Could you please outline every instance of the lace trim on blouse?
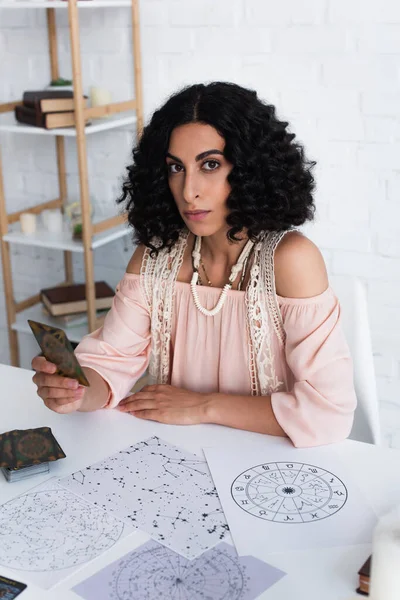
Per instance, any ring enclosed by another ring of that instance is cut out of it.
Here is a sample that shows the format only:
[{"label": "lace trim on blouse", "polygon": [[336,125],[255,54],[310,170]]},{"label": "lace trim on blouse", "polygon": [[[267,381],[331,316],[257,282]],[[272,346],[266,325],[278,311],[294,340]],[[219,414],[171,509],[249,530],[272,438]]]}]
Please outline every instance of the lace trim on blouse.
[{"label": "lace trim on blouse", "polygon": [[[285,334],[276,294],[274,272],[274,253],[277,246],[287,231],[266,233],[254,246],[254,258],[250,273],[250,278],[245,295],[247,314],[247,325],[249,344],[248,364],[251,382],[251,395],[267,395],[283,389],[284,383],[277,377],[271,341],[271,325],[282,347],[285,341]],[[165,384],[169,382],[171,368],[170,363],[170,347],[172,323],[172,314],[176,280],[182,264],[189,232],[184,230],[171,250],[165,249],[161,250],[156,257],[151,257],[149,248],[145,249],[140,272],[140,285],[151,316],[151,349],[149,367],[150,382]]]}]

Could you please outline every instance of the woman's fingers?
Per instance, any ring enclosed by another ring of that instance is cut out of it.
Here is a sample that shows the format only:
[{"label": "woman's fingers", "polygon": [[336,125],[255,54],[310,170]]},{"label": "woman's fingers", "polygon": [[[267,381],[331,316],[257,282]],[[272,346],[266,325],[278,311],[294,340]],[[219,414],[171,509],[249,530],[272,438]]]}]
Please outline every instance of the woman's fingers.
[{"label": "woman's fingers", "polygon": [[154,400],[150,399],[133,399],[119,404],[117,408],[122,412],[133,412],[146,409],[151,410],[158,408]]},{"label": "woman's fingers", "polygon": [[48,361],[42,356],[37,356],[32,359],[31,365],[32,369],[38,372],[55,373],[57,369],[56,365]]},{"label": "woman's fingers", "polygon": [[52,387],[41,387],[40,390],[40,394],[43,400],[51,399],[58,404],[65,404],[77,401],[82,398],[85,392],[84,388],[77,389],[76,391],[68,391],[64,389],[60,388]]},{"label": "woman's fingers", "polygon": [[41,372],[35,374],[32,378],[33,382],[39,387],[48,387],[61,388],[67,390],[73,390],[78,389],[79,385],[78,381],[68,378],[57,375],[48,375]]},{"label": "woman's fingers", "polygon": [[161,420],[160,415],[157,411],[151,410],[142,410],[137,412],[133,413],[135,417],[142,419],[155,421],[162,422],[162,418]]},{"label": "woman's fingers", "polygon": [[77,411],[80,407],[81,403],[81,399],[66,403],[62,404],[58,404],[56,400],[50,398],[43,401],[45,406],[51,410],[60,414],[65,414]]},{"label": "woman's fingers", "polygon": [[128,404],[128,403],[137,402],[141,400],[155,401],[156,399],[154,393],[140,391],[130,395],[120,401],[119,406],[122,406]]}]

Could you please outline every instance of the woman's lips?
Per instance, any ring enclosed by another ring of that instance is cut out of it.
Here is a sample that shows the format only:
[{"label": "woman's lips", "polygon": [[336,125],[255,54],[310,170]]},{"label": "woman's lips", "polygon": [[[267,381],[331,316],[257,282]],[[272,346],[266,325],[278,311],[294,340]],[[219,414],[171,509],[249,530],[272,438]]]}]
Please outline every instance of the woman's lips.
[{"label": "woman's lips", "polygon": [[189,212],[184,212],[186,218],[192,221],[200,221],[205,219],[211,211],[193,211]]}]

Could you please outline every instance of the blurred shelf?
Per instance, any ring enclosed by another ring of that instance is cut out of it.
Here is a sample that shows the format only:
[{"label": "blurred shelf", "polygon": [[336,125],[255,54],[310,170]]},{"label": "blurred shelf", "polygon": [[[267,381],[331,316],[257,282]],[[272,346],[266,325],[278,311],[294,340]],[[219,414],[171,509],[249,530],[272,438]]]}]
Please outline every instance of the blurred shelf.
[{"label": "blurred shelf", "polygon": [[32,334],[29,324],[27,322],[28,319],[34,320],[55,327],[59,327],[65,331],[69,340],[78,343],[88,332],[88,323],[74,327],[67,327],[60,325],[59,321],[45,314],[42,309],[42,304],[39,303],[17,314],[16,321],[12,324],[11,328],[18,332]]},{"label": "blurred shelf", "polygon": [[[83,241],[72,239],[72,234],[70,230],[65,230],[61,233],[52,233],[45,230],[38,230],[33,234],[25,234],[20,231],[11,232],[6,234],[3,239],[9,243],[55,249],[83,253],[84,251]],[[122,225],[94,235],[92,238],[91,248],[94,250],[111,242],[130,234],[129,226]]]},{"label": "blurred shelf", "polygon": [[[0,120],[0,131],[28,134],[41,135],[63,136],[76,137],[77,132],[75,127],[69,127],[53,129],[47,129],[28,125],[17,122],[13,114],[9,115],[5,114]],[[87,135],[99,132],[118,128],[136,123],[137,119],[135,112],[129,111],[130,112],[118,113],[107,118],[93,119],[92,124],[85,126],[85,134]]]},{"label": "blurred shelf", "polygon": [[[126,7],[131,10],[126,12],[127,24],[131,21],[134,90],[137,96],[124,102],[118,102],[119,106],[103,107],[93,113],[103,115],[112,110],[128,109],[97,119],[93,118],[80,132],[75,127],[68,127],[49,130],[16,121],[12,107],[19,105],[20,101],[3,102],[0,117],[0,141],[9,139],[7,135],[1,136],[2,132],[14,134],[30,134],[38,136],[67,137],[76,139],[76,147],[79,167],[78,174],[81,192],[82,210],[90,209],[90,198],[88,178],[88,167],[85,149],[85,137],[98,132],[119,129],[124,135],[139,136],[143,123],[141,55],[140,46],[139,0],[0,0],[0,24],[5,13],[2,9],[58,9],[68,11],[68,30],[70,41],[71,70],[73,79],[80,96],[83,87],[79,35],[73,34],[79,27],[78,10],[73,10],[76,6],[83,9]],[[1,238],[7,243],[70,252],[85,254],[90,262],[87,276],[92,284],[94,279],[93,251],[115,240],[121,239],[130,234],[130,229],[122,219],[97,220],[99,232],[108,225],[114,226],[95,234],[85,237],[85,243],[81,240],[73,240],[69,223],[65,220],[63,232],[56,234],[44,230],[40,221],[39,228],[33,235],[23,234],[16,219],[16,203],[12,204],[14,212],[10,218],[7,212],[3,194],[0,196],[0,230],[8,232]],[[7,313],[13,315],[11,329],[18,332],[32,334],[26,319],[38,320],[59,327],[60,320],[45,314],[40,303],[21,312],[14,317],[16,304],[13,298],[11,252],[3,260],[3,275]],[[57,47],[57,24],[48,10],[47,29],[49,59],[53,72],[58,72],[59,66]],[[72,341],[79,342],[88,332],[88,324],[71,327],[63,327]],[[11,364],[19,365],[19,349],[18,336],[13,335],[9,337]],[[66,167],[64,154],[58,145],[59,157],[57,168],[59,179],[64,180]],[[66,279],[73,279],[72,261],[64,260]],[[26,34],[27,48],[27,58],[29,58],[29,30]],[[113,35],[112,27],[108,33],[104,30],[101,35]],[[118,75],[118,60],[116,60],[114,72]],[[3,175],[0,171],[0,187],[3,187]],[[22,306],[26,306],[33,297],[31,295]],[[50,202],[41,205],[58,205]],[[32,288],[36,287],[33,280]],[[69,253],[66,258],[71,259]]]},{"label": "blurred shelf", "polygon": [[[3,8],[67,8],[68,2],[65,0],[0,0],[0,9]],[[88,8],[115,7],[131,7],[131,0],[77,0],[77,7]]]}]

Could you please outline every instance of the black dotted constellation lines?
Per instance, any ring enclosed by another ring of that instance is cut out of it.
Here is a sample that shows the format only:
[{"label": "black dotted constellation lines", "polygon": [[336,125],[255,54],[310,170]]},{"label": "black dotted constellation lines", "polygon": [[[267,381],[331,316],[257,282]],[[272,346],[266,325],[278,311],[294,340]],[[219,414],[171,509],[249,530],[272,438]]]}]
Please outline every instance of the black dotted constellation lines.
[{"label": "black dotted constellation lines", "polygon": [[188,558],[193,558],[214,545],[227,535],[228,529],[221,505],[206,462],[194,455],[163,441],[156,437],[131,446],[104,460],[61,480],[60,484],[93,503],[113,513],[118,517],[149,533],[152,537]]}]

